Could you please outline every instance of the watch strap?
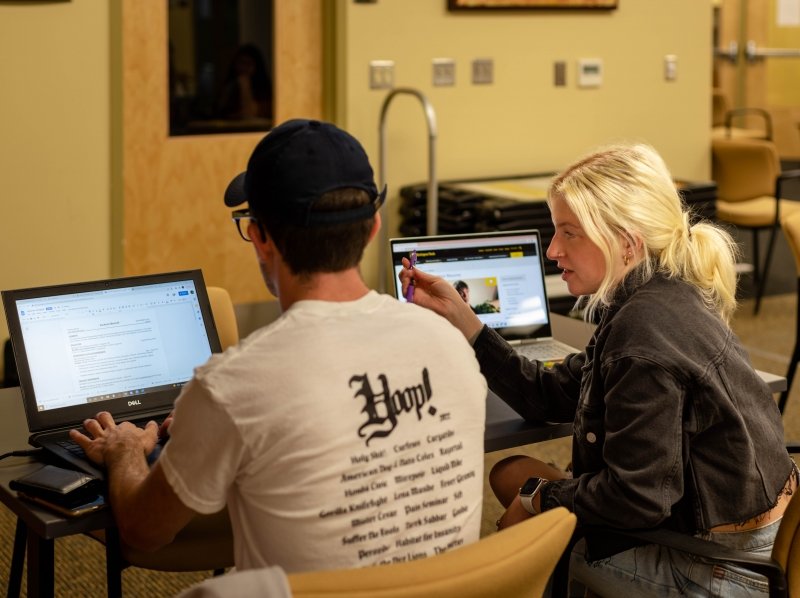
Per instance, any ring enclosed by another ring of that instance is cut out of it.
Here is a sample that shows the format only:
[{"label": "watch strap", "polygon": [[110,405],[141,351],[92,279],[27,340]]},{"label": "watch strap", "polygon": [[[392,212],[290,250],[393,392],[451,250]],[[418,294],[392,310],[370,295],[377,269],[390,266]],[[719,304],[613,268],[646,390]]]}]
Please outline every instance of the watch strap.
[{"label": "watch strap", "polygon": [[533,515],[537,514],[533,506],[533,499],[536,494],[530,495],[520,495],[520,501],[524,509],[529,513]]},{"label": "watch strap", "polygon": [[530,494],[520,494],[520,502],[524,509],[529,513],[536,516],[541,511],[536,511],[533,503],[534,499],[548,483],[548,480],[542,478]]}]

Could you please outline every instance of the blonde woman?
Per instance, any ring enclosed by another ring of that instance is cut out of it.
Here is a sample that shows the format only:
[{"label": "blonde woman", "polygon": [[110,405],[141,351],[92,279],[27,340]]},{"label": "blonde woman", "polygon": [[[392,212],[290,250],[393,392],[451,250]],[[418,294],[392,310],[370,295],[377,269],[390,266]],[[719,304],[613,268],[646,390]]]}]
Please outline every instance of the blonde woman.
[{"label": "blonde woman", "polygon": [[[551,368],[518,356],[502,338],[478,320],[450,284],[414,268],[400,274],[404,288],[414,279],[414,302],[447,317],[472,343],[482,371],[493,391],[529,421],[574,422],[571,474],[528,457],[511,457],[498,463],[489,476],[492,488],[506,510],[497,525],[501,528],[561,504],[577,514],[579,524],[634,528],[668,528],[713,539],[738,549],[769,553],[782,515],[797,484],[797,471],[785,448],[781,418],[768,387],[759,378],[728,322],[735,309],[735,245],[728,233],[709,222],[691,224],[666,165],[654,149],[645,145],[618,145],[593,153],[566,169],[553,182],[547,196],[555,231],[546,257],[557,262],[570,293],[581,299],[587,319],[600,322],[587,348]],[[598,594],[613,596],[625,591],[632,596],[710,595],[745,596],[767,592],[765,579],[734,567],[713,567],[672,549],[610,542],[606,537],[588,536],[572,555],[571,576]]]}]

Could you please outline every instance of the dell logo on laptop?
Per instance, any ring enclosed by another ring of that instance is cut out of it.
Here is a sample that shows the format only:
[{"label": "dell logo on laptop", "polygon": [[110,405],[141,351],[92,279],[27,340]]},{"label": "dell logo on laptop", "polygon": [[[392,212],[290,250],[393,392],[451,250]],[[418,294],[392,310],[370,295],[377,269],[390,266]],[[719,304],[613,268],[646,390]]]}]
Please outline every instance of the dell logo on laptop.
[{"label": "dell logo on laptop", "polygon": [[127,402],[128,406],[132,406],[141,405],[141,401],[139,400],[131,400]]}]

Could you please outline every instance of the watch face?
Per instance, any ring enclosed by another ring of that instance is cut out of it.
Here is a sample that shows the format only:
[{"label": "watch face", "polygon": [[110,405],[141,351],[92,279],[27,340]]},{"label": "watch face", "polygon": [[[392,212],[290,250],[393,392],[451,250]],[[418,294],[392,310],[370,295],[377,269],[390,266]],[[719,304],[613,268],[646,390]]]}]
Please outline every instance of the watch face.
[{"label": "watch face", "polygon": [[537,477],[533,477],[528,479],[520,490],[520,495],[529,495],[533,493],[542,480],[542,478]]}]

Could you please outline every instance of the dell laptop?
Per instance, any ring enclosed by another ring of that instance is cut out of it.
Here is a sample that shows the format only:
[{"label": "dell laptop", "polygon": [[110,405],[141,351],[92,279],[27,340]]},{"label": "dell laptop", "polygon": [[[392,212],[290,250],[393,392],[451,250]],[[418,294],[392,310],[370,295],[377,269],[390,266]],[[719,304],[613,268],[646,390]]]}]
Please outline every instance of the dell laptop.
[{"label": "dell laptop", "polygon": [[194,368],[204,363],[220,346],[201,270],[186,271],[16,290],[2,291],[2,298],[18,371],[31,445],[44,448],[76,468],[101,478],[104,473],[87,460],[81,449],[69,441],[68,431],[102,411],[109,411],[117,421],[145,422],[152,419],[159,421],[168,415],[181,389],[192,377]]}]

